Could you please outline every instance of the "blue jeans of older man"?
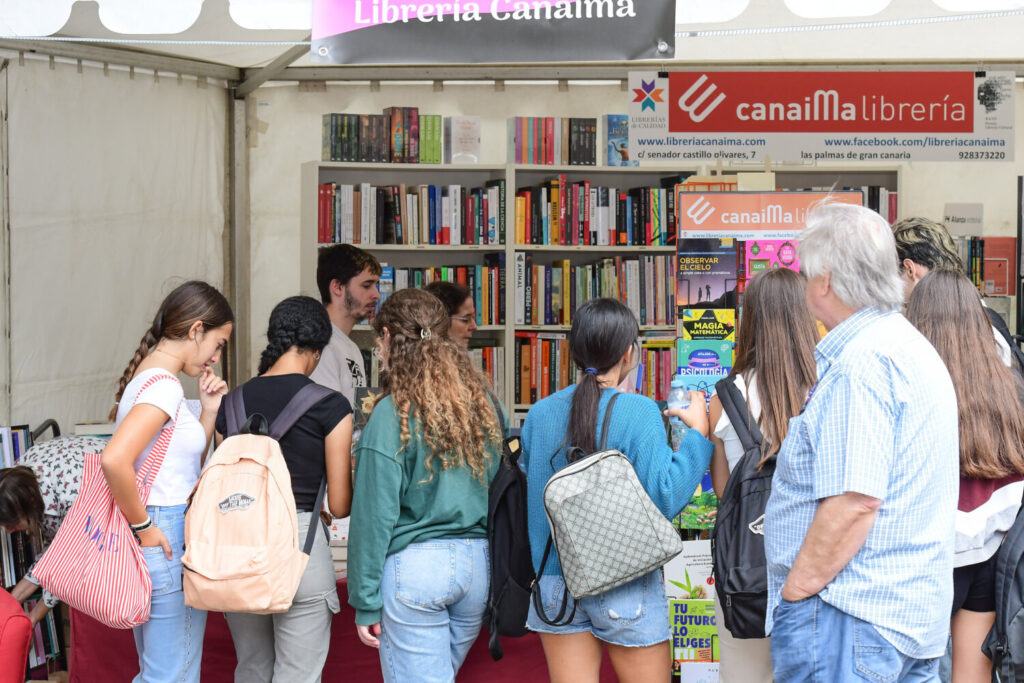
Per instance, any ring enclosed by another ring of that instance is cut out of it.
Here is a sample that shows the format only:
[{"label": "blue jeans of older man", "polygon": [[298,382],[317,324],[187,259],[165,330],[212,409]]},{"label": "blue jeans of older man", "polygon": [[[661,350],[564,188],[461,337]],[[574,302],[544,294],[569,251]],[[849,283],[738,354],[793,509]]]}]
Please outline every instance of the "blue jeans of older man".
[{"label": "blue jeans of older man", "polygon": [[836,609],[816,595],[797,602],[781,601],[774,613],[774,625],[771,635],[771,649],[776,683],[837,683],[851,681],[934,683],[939,681],[939,659],[914,659],[903,654],[887,641],[871,624]]}]

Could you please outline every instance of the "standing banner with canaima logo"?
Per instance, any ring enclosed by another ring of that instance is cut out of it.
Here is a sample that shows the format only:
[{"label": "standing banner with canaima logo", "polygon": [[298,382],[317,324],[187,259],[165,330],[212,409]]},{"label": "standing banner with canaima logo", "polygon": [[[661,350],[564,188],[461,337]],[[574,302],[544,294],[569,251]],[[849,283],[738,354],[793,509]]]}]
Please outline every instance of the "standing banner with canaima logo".
[{"label": "standing banner with canaima logo", "polygon": [[721,158],[727,162],[758,162],[770,156],[772,160],[828,163],[932,161],[1013,161],[1014,79],[1013,72],[775,72],[651,71],[629,73],[629,149],[640,164],[709,162]]},{"label": "standing banner with canaima logo", "polygon": [[441,2],[431,0],[313,0],[311,61],[346,64],[526,62],[569,62],[607,60],[670,59],[674,56],[675,3],[662,0],[460,0]]},{"label": "standing banner with canaima logo", "polygon": [[730,238],[742,240],[781,240],[794,238],[805,225],[807,214],[813,206],[827,198],[831,201],[859,205],[864,205],[861,191],[813,192],[688,192],[684,185],[676,185],[676,201],[678,220],[677,244],[681,252],[686,248],[685,240],[693,238]]}]

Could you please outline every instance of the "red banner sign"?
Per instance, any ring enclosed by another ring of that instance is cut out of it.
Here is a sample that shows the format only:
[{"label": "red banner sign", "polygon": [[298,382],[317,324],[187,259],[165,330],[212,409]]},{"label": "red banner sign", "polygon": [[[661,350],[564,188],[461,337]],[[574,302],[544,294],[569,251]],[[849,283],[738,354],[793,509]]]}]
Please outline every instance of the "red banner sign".
[{"label": "red banner sign", "polygon": [[694,133],[753,132],[818,133],[822,132],[871,133],[972,133],[975,129],[974,74],[970,72],[669,72],[669,131]]}]

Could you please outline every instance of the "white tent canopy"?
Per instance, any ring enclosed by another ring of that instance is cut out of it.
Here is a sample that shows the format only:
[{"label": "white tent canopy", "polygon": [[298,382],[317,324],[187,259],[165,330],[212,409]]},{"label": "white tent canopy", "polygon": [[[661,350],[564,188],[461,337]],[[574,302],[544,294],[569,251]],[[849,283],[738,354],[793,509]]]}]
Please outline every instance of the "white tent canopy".
[{"label": "white tent canopy", "polygon": [[[231,292],[238,319],[236,371],[247,371],[272,302],[295,292],[298,281],[298,166],[319,154],[319,115],[325,111],[373,111],[401,100],[421,103],[437,113],[481,113],[498,141],[503,117],[523,102],[562,115],[590,115],[623,96],[617,84],[604,83],[568,96],[548,85],[520,85],[518,92],[482,97],[489,85],[437,87],[438,81],[482,79],[620,79],[638,64],[322,66],[307,59],[312,0],[0,0],[0,59],[0,143],[1,261],[8,264],[0,289],[0,424],[37,423],[53,416],[66,428],[76,420],[105,418],[114,385],[162,296],[184,277],[203,277]],[[714,68],[1001,68],[1024,72],[1019,36],[1024,34],[1024,1],[996,0],[678,0],[676,58],[658,66]],[[1020,162],[951,178],[950,165],[918,164],[905,176],[910,210],[935,211],[929,192],[951,196],[962,186],[966,200],[1021,172]],[[1014,198],[1000,183],[996,214],[1005,223]],[[292,83],[286,87],[257,87],[269,79]],[[487,162],[505,158],[499,143]],[[297,90],[294,81],[319,82]]]}]

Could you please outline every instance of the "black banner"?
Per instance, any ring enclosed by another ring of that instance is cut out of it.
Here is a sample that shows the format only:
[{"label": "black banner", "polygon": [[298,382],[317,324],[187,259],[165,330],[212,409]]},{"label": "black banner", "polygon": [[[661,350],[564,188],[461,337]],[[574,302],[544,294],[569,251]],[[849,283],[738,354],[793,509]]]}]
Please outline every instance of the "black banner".
[{"label": "black banner", "polygon": [[436,2],[429,0],[315,0],[311,59],[315,62],[342,64],[562,62],[670,59],[674,56],[675,3],[664,0],[499,0]]}]

